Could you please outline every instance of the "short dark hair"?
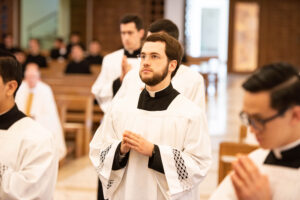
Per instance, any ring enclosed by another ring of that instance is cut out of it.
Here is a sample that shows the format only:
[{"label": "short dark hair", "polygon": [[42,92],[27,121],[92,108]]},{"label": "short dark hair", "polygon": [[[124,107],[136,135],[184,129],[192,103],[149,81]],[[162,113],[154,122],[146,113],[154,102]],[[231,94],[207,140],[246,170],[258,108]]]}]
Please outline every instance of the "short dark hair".
[{"label": "short dark hair", "polygon": [[177,26],[171,20],[165,19],[160,19],[150,24],[149,30],[151,33],[155,33],[163,31],[164,32],[165,32],[171,36],[178,40],[179,36],[179,31]]},{"label": "short dark hair", "polygon": [[253,93],[264,91],[270,91],[270,95],[271,101],[270,103],[272,108],[280,112],[294,105],[300,105],[300,79],[299,70],[295,67],[287,63],[275,63],[269,64],[264,66],[257,71],[252,75],[243,83],[242,87],[247,91]]},{"label": "short dark hair", "polygon": [[135,27],[136,25],[137,30],[139,30],[143,29],[143,23],[141,18],[137,15],[131,14],[127,14],[129,15],[126,15],[120,20],[120,24],[124,24],[131,23],[131,22],[135,23]]},{"label": "short dark hair", "polygon": [[70,36],[77,35],[75,36],[80,36],[80,32],[76,31],[72,31],[70,34]]},{"label": "short dark hair", "polygon": [[17,60],[14,55],[9,52],[0,49],[0,75],[2,78],[4,83],[6,83],[13,80],[17,81],[18,85],[18,86],[15,92],[15,94],[20,85],[22,81],[22,68],[20,64]]},{"label": "short dark hair", "polygon": [[157,41],[164,42],[165,44],[165,52],[167,56],[169,61],[174,60],[178,61],[177,62],[177,65],[175,70],[172,72],[171,77],[174,77],[178,69],[182,59],[183,53],[183,49],[181,45],[177,40],[166,33],[162,32],[163,33],[156,33],[152,34],[145,39],[144,43],[149,42],[159,42]]}]

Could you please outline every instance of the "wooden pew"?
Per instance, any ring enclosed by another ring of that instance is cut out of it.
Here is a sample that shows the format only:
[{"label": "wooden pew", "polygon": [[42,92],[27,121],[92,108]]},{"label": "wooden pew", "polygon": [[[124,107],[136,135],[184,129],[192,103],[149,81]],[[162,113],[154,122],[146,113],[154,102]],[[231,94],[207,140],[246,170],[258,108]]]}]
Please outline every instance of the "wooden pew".
[{"label": "wooden pew", "polygon": [[219,169],[218,182],[220,183],[232,169],[231,164],[231,162],[235,160],[237,154],[247,154],[254,150],[258,148],[258,146],[246,144],[247,143],[235,142],[222,142],[220,143],[219,156]]},{"label": "wooden pew", "polygon": [[[97,77],[98,76],[88,75],[64,75],[62,76],[55,76],[45,77],[44,76],[43,81],[50,85],[54,93],[54,95],[80,95],[78,96],[87,95],[92,95],[91,92],[91,88]],[[100,123],[103,117],[103,113],[101,109],[100,109],[98,105],[94,105],[96,106],[93,106],[93,122],[96,123]]]},{"label": "wooden pew", "polygon": [[84,86],[89,87],[91,88],[97,77],[93,75],[83,75],[71,74],[73,75],[69,75],[51,76],[46,76],[42,77],[42,80],[52,86],[52,85],[67,86]]},{"label": "wooden pew", "polygon": [[100,74],[102,67],[101,65],[91,65],[90,69],[93,75],[98,76]]},{"label": "wooden pew", "polygon": [[83,155],[88,154],[89,150],[89,143],[91,139],[92,135],[92,131],[93,105],[93,99],[92,95],[81,96],[75,95],[66,95],[60,94],[62,95],[54,95],[59,109],[63,127],[66,133],[71,133],[75,136],[76,146],[75,152],[77,157]]},{"label": "wooden pew", "polygon": [[60,76],[64,74],[64,71],[67,64],[67,61],[62,61],[52,60],[47,63],[48,65],[48,67],[46,68],[42,68],[40,69],[42,77],[49,76]]}]

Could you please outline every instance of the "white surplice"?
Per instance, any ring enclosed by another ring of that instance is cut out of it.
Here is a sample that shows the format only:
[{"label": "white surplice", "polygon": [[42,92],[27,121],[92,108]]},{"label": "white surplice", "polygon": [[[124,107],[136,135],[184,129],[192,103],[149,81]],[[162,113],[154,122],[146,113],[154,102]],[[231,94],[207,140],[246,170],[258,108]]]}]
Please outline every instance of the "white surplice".
[{"label": "white surplice", "polygon": [[33,92],[34,95],[30,112],[30,116],[34,118],[38,122],[47,129],[53,133],[55,139],[58,156],[60,161],[62,159],[66,156],[66,146],[63,131],[58,114],[56,105],[52,91],[50,87],[45,83],[39,81],[34,89],[30,89],[26,81],[23,81],[18,90],[16,96],[15,100],[19,110],[25,112],[27,103],[27,98],[30,92]]},{"label": "white surplice", "polygon": [[[105,56],[102,63],[101,71],[97,79],[93,85],[92,88],[92,92],[97,100],[99,104],[101,109],[105,112],[107,112],[109,108],[111,101],[113,97],[113,91],[112,84],[113,86],[113,81],[120,77],[122,72],[122,61],[124,54],[124,49],[120,49]],[[135,68],[139,66],[139,62],[137,58],[127,58],[128,63],[133,67],[131,68]]]},{"label": "white surplice", "polygon": [[[270,150],[259,149],[249,154],[250,159],[255,163],[261,173],[267,175],[269,180],[271,192],[272,200],[298,200],[300,197],[300,168],[283,167],[283,166],[263,164],[266,158],[270,151]],[[231,180],[230,175],[227,175],[210,198],[210,200],[236,200],[238,199],[235,193],[233,185]]]},{"label": "white surplice", "polygon": [[[149,111],[137,109],[139,94],[135,95],[129,95],[125,98],[122,98],[113,103],[110,112],[105,116],[105,120],[97,131],[90,145],[90,158],[97,171],[103,187],[104,197],[113,200],[161,200],[165,199],[192,200],[198,200],[198,184],[204,179],[211,164],[211,147],[208,132],[206,118],[202,109],[180,94],[172,101],[167,110],[159,111]],[[161,173],[147,167],[149,158],[140,154],[133,150],[130,151],[128,162],[124,169],[112,170],[112,166],[116,149],[122,139],[122,135],[125,130],[128,130],[138,134],[159,147],[160,153],[165,174]]]},{"label": "white surplice", "polygon": [[7,130],[0,130],[0,144],[1,148],[0,155],[0,200],[52,200],[57,176],[58,164],[58,160],[56,155],[53,135],[51,133],[29,117],[24,117],[16,122]]},{"label": "white surplice", "polygon": [[[206,107],[205,98],[205,86],[204,81],[202,75],[195,71],[184,65],[180,65],[178,70],[172,80],[172,84],[175,89],[186,97],[192,101],[205,111],[205,105]],[[127,95],[134,95],[141,92],[145,85],[140,78],[139,73],[139,66],[137,68],[130,70],[126,75],[122,83],[121,87],[114,98],[114,99],[121,98]]]}]

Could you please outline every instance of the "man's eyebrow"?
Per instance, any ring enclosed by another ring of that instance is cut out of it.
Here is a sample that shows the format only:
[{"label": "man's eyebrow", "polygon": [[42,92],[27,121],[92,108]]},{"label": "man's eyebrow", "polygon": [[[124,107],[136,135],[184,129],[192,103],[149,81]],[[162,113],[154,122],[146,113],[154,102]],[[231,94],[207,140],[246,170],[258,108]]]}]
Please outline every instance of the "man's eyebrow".
[{"label": "man's eyebrow", "polygon": [[130,30],[128,31],[121,31],[121,33],[132,33],[134,32]]},{"label": "man's eyebrow", "polygon": [[262,118],[263,116],[259,113],[255,113],[250,115],[250,116],[257,118]]},{"label": "man's eyebrow", "polygon": [[[147,54],[156,55],[161,55],[157,52],[151,52]],[[146,52],[142,52],[139,54],[146,54]]]}]

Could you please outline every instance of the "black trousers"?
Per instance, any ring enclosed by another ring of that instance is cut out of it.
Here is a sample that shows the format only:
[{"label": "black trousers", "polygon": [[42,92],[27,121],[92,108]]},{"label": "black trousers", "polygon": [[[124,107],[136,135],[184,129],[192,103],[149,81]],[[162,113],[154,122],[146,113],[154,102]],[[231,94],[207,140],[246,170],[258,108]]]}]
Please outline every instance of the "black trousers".
[{"label": "black trousers", "polygon": [[102,185],[100,180],[98,177],[98,187],[97,200],[106,200],[104,198]]}]

